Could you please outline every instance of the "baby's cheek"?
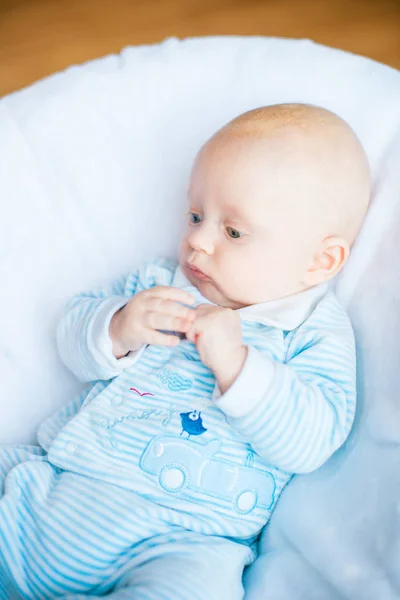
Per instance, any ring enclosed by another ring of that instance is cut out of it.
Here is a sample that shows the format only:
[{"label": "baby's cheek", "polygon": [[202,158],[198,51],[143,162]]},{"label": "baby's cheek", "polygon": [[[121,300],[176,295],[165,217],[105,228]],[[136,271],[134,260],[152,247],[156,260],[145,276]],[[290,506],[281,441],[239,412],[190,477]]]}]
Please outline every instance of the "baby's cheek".
[{"label": "baby's cheek", "polygon": [[258,291],[262,285],[263,276],[257,264],[249,259],[243,260],[237,260],[235,264],[229,273],[229,287],[232,292],[232,297],[244,304],[249,304],[254,303]]},{"label": "baby's cheek", "polygon": [[185,258],[183,257],[187,256],[188,250],[188,244],[186,235],[182,238],[179,249],[179,254],[180,258]]}]

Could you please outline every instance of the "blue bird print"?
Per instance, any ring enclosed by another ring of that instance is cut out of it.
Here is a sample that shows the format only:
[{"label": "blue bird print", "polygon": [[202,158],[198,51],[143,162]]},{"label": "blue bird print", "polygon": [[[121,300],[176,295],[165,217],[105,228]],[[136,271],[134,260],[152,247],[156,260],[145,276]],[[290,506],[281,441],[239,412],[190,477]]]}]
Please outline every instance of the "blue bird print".
[{"label": "blue bird print", "polygon": [[184,413],[180,413],[181,420],[182,424],[182,430],[180,435],[182,435],[184,431],[188,434],[188,439],[192,435],[200,435],[207,431],[207,429],[203,427],[203,424],[201,416],[201,412],[195,410],[190,412]]}]

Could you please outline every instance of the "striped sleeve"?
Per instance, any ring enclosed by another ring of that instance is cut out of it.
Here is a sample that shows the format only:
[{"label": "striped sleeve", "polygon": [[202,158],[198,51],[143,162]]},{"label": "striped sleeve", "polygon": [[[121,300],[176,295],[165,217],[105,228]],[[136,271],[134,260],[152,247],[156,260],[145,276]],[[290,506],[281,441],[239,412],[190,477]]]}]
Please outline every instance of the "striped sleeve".
[{"label": "striped sleeve", "polygon": [[119,279],[109,286],[97,292],[82,293],[72,298],[67,304],[63,315],[57,329],[57,342],[59,353],[64,363],[81,382],[88,382],[98,380],[107,380],[116,376],[139,357],[139,353],[131,353],[127,357],[117,360],[112,353],[112,343],[109,333],[109,326],[113,315],[128,302],[130,298],[135,294],[140,273],[138,271]]},{"label": "striped sleeve", "polygon": [[248,358],[238,378],[217,403],[225,413],[229,422],[244,438],[264,460],[290,473],[308,473],[318,468],[343,444],[349,433],[354,419],[356,400],[355,351],[351,328],[346,331],[305,331],[293,339],[286,364],[276,363],[255,348],[249,348]]},{"label": "striped sleeve", "polygon": [[125,357],[116,359],[112,352],[112,343],[109,333],[109,328],[112,317],[118,310],[127,304],[131,297],[140,291],[159,285],[170,285],[176,266],[174,262],[163,258],[159,258],[150,263],[144,263],[140,268],[128,275],[120,278],[110,285],[99,291],[93,291],[77,295],[68,302],[63,315],[57,329],[57,343],[60,356],[64,363],[80,381],[87,382],[112,379],[131,366],[139,359],[144,349],[144,346],[136,352],[131,352]]}]

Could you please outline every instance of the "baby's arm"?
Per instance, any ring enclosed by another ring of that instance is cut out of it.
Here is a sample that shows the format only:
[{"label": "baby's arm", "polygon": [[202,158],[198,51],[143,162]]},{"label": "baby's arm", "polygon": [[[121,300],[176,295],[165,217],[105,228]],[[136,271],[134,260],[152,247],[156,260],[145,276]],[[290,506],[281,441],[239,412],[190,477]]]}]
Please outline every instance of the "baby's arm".
[{"label": "baby's arm", "polygon": [[183,332],[188,330],[195,317],[194,312],[182,304],[192,304],[194,300],[188,292],[170,286],[174,270],[167,262],[160,259],[153,263],[145,265],[137,271],[119,279],[101,291],[80,294],[71,299],[67,306],[57,330],[57,338],[60,355],[66,365],[81,381],[108,380],[118,375],[138,359],[146,344],[174,345],[180,342],[178,336],[159,333],[159,329]]},{"label": "baby's arm", "polygon": [[112,343],[109,333],[110,322],[114,314],[128,302],[130,297],[135,294],[140,273],[137,271],[129,275],[122,277],[104,289],[80,294],[72,298],[67,304],[63,315],[57,329],[57,340],[59,352],[63,361],[79,380],[85,382],[97,380],[108,380],[115,376],[137,359],[137,353],[119,360],[112,353]]},{"label": "baby's arm", "polygon": [[341,334],[331,330],[318,335],[318,331],[299,333],[294,349],[289,349],[286,365],[275,362],[254,348],[249,348],[246,362],[238,377],[227,391],[216,403],[226,415],[229,422],[253,447],[258,454],[271,464],[291,473],[308,473],[320,467],[343,443],[349,434],[354,417],[356,400],[355,355],[353,336],[350,330]]}]

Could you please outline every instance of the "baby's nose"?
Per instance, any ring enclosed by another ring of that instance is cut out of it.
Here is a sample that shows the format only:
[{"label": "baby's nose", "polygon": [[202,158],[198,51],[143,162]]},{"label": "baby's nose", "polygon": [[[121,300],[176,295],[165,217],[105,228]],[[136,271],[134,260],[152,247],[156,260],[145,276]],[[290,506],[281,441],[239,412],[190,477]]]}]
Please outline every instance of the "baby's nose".
[{"label": "baby's nose", "polygon": [[188,241],[190,246],[196,251],[203,252],[209,255],[213,254],[215,245],[215,241],[208,227],[201,225],[192,230],[188,237]]}]

